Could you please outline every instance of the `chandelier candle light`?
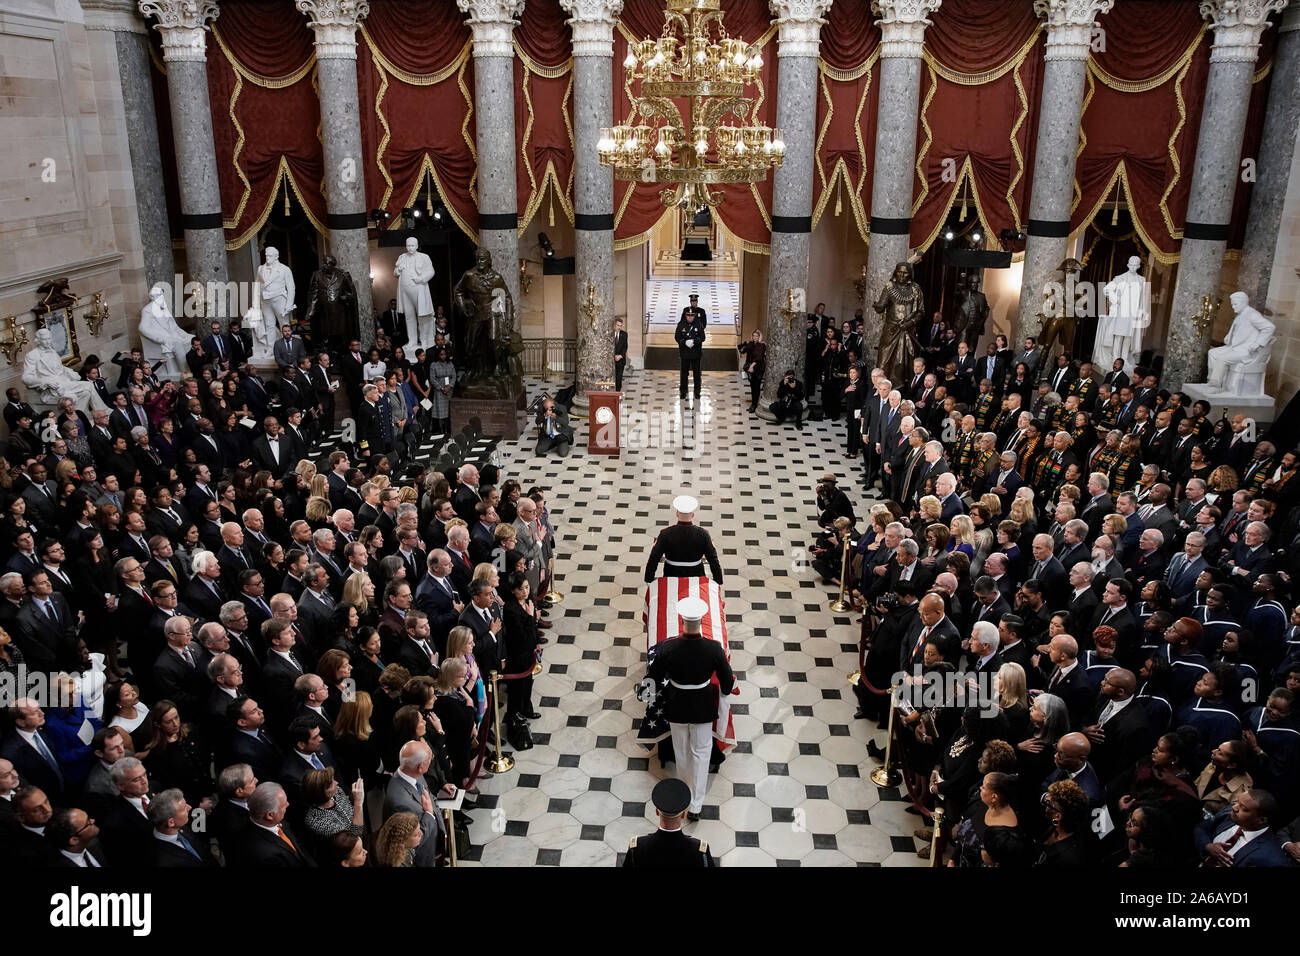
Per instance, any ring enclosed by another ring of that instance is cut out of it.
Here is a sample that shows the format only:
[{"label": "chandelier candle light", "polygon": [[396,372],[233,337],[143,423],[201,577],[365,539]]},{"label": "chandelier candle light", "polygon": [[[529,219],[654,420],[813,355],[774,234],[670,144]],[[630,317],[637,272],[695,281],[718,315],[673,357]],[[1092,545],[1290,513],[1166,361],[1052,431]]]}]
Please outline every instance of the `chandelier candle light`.
[{"label": "chandelier candle light", "polygon": [[744,95],[746,87],[756,83],[763,61],[757,46],[727,35],[719,0],[668,0],[662,35],[630,45],[624,64],[629,85],[639,80],[639,96],[633,96],[630,124],[601,129],[598,147],[601,165],[613,166],[616,180],[671,184],[659,193],[665,206],[679,206],[692,215],[722,202],[723,194],[710,190],[709,185],[758,182],[783,163],[785,146],[781,130],[752,123],[749,116],[755,100]]}]

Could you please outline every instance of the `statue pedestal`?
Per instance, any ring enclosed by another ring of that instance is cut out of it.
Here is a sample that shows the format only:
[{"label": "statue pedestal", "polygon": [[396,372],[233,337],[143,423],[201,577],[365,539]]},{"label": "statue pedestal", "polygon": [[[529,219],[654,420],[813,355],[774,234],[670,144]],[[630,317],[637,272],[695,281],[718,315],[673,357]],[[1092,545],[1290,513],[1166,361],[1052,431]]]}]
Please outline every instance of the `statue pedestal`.
[{"label": "statue pedestal", "polygon": [[453,395],[450,405],[451,428],[457,432],[473,418],[477,417],[481,423],[483,435],[509,440],[517,439],[524,430],[521,424],[520,410],[523,406],[523,390],[521,385],[516,394],[496,397],[476,397],[472,395]]},{"label": "statue pedestal", "polygon": [[1206,383],[1191,383],[1183,385],[1181,391],[1188,396],[1191,403],[1202,399],[1211,405],[1211,420],[1216,419],[1221,411],[1226,408],[1226,413],[1229,418],[1237,414],[1242,414],[1259,422],[1272,422],[1275,418],[1275,399],[1269,396],[1247,396],[1217,391]]}]

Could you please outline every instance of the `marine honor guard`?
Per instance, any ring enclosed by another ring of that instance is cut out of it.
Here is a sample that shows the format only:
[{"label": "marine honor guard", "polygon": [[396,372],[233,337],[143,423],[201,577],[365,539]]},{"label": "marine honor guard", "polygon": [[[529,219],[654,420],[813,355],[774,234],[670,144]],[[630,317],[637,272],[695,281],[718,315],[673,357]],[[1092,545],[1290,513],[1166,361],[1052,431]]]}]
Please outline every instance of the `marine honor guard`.
[{"label": "marine honor guard", "polygon": [[693,370],[694,396],[697,400],[701,394],[701,371],[702,351],[707,323],[706,311],[698,306],[698,294],[689,295],[690,305],[683,309],[674,334],[679,347],[680,367],[680,398],[684,401],[687,397],[688,370]]},{"label": "marine honor guard", "polygon": [[664,562],[664,577],[704,577],[706,560],[714,581],[721,586],[723,577],[716,550],[707,531],[693,524],[693,516],[698,508],[698,500],[686,494],[674,498],[673,504],[678,523],[663,530],[657,537],[649,558],[645,573],[646,584],[654,582],[661,556]]},{"label": "marine honor guard", "polygon": [[[688,597],[677,602],[676,609],[683,622],[684,634],[661,642],[647,671],[649,677],[659,686],[664,684],[664,713],[670,726],[678,774],[690,787],[689,819],[697,820],[708,786],[708,776],[712,747],[712,728],[718,712],[717,694],[730,694],[736,682],[722,644],[702,636],[701,622],[710,609],[702,599]],[[719,683],[716,689],[711,683],[715,674]]]},{"label": "marine honor guard", "polygon": [[689,787],[679,779],[665,779],[656,784],[651,795],[659,821],[658,831],[650,835],[632,838],[623,863],[623,867],[644,868],[673,868],[716,867],[716,863],[710,853],[706,842],[686,835],[682,832],[691,796]]}]

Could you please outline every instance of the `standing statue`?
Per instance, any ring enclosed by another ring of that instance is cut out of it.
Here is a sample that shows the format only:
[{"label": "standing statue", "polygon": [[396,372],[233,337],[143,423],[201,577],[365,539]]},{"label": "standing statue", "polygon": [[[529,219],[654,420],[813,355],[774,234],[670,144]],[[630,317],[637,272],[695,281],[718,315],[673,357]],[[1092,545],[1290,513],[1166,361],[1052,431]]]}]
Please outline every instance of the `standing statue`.
[{"label": "standing statue", "polygon": [[42,328],[35,332],[35,345],[28,353],[24,361],[22,380],[39,403],[55,407],[61,397],[70,397],[79,409],[91,411],[107,408],[92,383],[83,379],[64,365],[62,359],[52,346],[50,329]]},{"label": "standing statue", "polygon": [[1131,256],[1128,260],[1126,272],[1113,278],[1102,290],[1106,303],[1106,311],[1099,321],[1093,354],[1100,367],[1110,367],[1116,359],[1124,359],[1129,366],[1136,365],[1140,353],[1143,330],[1150,324],[1150,300],[1148,283],[1138,272],[1142,262],[1138,256]]},{"label": "standing statue", "polygon": [[905,261],[897,265],[890,280],[882,289],[873,307],[876,312],[883,314],[884,324],[879,345],[877,365],[895,382],[905,381],[910,374],[913,357],[919,350],[914,331],[924,314],[923,292],[913,278],[913,268]]},{"label": "standing statue", "polygon": [[162,284],[155,284],[150,290],[150,301],[142,308],[139,329],[144,359],[150,363],[154,371],[160,378],[177,379],[187,370],[185,359],[193,335],[180,327],[171,313],[165,298],[166,289]]},{"label": "standing statue", "polygon": [[491,383],[504,392],[507,380],[511,379],[508,365],[501,362],[498,345],[509,346],[508,335],[513,325],[514,308],[510,292],[502,276],[493,268],[491,254],[486,248],[479,248],[476,254],[476,266],[465,272],[454,289],[455,305],[465,319],[464,349],[458,360],[466,366],[467,374],[460,384]]},{"label": "standing statue", "polygon": [[395,274],[398,278],[398,311],[405,314],[407,337],[407,347],[412,353],[416,347],[429,348],[434,344],[433,325],[434,309],[428,283],[434,277],[435,273],[430,257],[418,250],[418,242],[413,236],[406,240],[404,253],[398,257],[395,268]]},{"label": "standing statue", "polygon": [[357,337],[359,333],[356,290],[349,272],[339,268],[334,257],[328,255],[323,258],[320,268],[310,278],[306,319],[316,342],[324,342],[331,351],[339,351],[346,342]]},{"label": "standing statue", "polygon": [[1248,294],[1237,290],[1229,298],[1235,317],[1222,346],[1210,349],[1207,355],[1209,374],[1208,389],[1227,395],[1242,396],[1265,396],[1263,385],[1269,357],[1269,351],[1276,334],[1276,327],[1249,304]]},{"label": "standing statue", "polygon": [[251,335],[252,343],[249,361],[256,366],[265,366],[274,364],[272,326],[266,319],[261,306],[253,305],[244,316],[242,324]]},{"label": "standing statue", "polygon": [[270,340],[276,339],[278,327],[290,323],[295,304],[296,290],[291,270],[279,261],[278,249],[268,246],[264,251],[264,264],[258,267],[257,279],[260,290],[262,311],[264,322],[263,334]]},{"label": "standing statue", "polygon": [[1043,309],[1037,316],[1041,322],[1037,343],[1042,349],[1042,354],[1050,361],[1056,345],[1060,344],[1066,357],[1072,357],[1078,321],[1075,298],[1076,278],[1082,267],[1080,261],[1072,257],[1064,260],[1057,270],[1062,280],[1045,283]]},{"label": "standing statue", "polygon": [[980,291],[978,271],[973,271],[966,274],[964,283],[957,293],[957,303],[954,324],[958,340],[966,342],[973,356],[980,338],[984,335],[990,310],[986,296]]}]

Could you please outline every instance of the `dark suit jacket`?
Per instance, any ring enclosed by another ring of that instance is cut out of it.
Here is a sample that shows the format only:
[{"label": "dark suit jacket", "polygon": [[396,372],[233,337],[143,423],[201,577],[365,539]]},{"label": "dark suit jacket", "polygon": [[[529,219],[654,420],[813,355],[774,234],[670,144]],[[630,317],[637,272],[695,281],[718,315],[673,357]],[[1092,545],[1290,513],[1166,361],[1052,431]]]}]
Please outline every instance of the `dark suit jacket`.
[{"label": "dark suit jacket", "polygon": [[458,620],[458,624],[470,627],[474,635],[474,657],[481,671],[486,672],[495,669],[499,670],[501,657],[498,637],[492,634],[490,629],[483,619],[477,607],[467,603]]},{"label": "dark suit jacket", "polygon": [[120,795],[111,802],[108,811],[99,818],[102,840],[108,853],[109,861],[114,867],[141,867],[147,865],[153,829],[146,817]]},{"label": "dark suit jacket", "polygon": [[1046,692],[1051,693],[1061,698],[1066,705],[1069,714],[1071,729],[1077,729],[1081,726],[1084,716],[1096,697],[1086,678],[1086,673],[1082,662],[1078,662],[1070,672],[1059,680],[1053,688],[1051,684],[1056,669],[1052,668],[1053,673],[1044,675],[1043,686]]},{"label": "dark suit jacket", "polygon": [[[36,786],[45,791],[52,805],[60,806],[64,797],[65,788],[53,770],[37,750],[31,746],[12,729],[0,747],[0,755],[11,762],[22,781]],[[46,733],[41,732],[41,736],[53,754],[55,750],[52,738]]]},{"label": "dark suit jacket", "polygon": [[259,782],[277,781],[283,758],[281,751],[273,742],[254,737],[241,730],[232,730],[228,750],[232,763],[248,763]]},{"label": "dark suit jacket", "polygon": [[173,842],[152,837],[151,856],[153,866],[161,868],[196,868],[215,867],[217,864],[211,853],[207,840],[197,835],[187,826],[183,832],[185,838],[199,856],[198,858]]},{"label": "dark suit jacket", "polygon": [[286,823],[281,823],[281,828],[294,845],[293,849],[275,834],[250,822],[249,826],[244,829],[239,840],[239,849],[236,855],[238,866],[250,868],[287,867],[315,867],[316,863],[308,851],[304,840],[292,832]]},{"label": "dark suit jacket", "polygon": [[186,604],[190,607],[206,621],[213,621],[218,620],[220,607],[226,598],[218,598],[207,584],[196,576],[184,590],[183,595]]},{"label": "dark suit jacket", "polygon": [[[1140,758],[1150,753],[1158,735],[1140,701],[1134,700],[1109,719],[1103,728],[1104,740],[1099,743],[1093,743],[1090,761],[1103,781],[1107,782],[1122,775],[1135,765]],[[1107,698],[1097,698],[1085,724],[1095,725],[1108,702]]]},{"label": "dark suit jacket", "polygon": [[[1296,865],[1282,849],[1275,828],[1270,827],[1267,832],[1259,835],[1237,850],[1233,857],[1235,867],[1269,867],[1290,868]],[[1222,809],[1208,820],[1202,820],[1196,827],[1194,844],[1197,852],[1203,857],[1206,845],[1212,842],[1217,834],[1234,826],[1231,819],[1231,806]]]},{"label": "dark suit jacket", "polygon": [[[414,606],[429,615],[432,638],[441,651],[445,651],[445,644],[448,631],[456,624],[459,614],[454,608],[452,595],[431,576],[427,575],[420,584],[415,595]],[[455,584],[448,579],[447,583],[455,590]]]},{"label": "dark suit jacket", "polygon": [[57,613],[59,621],[57,627],[32,599],[28,599],[18,611],[16,618],[17,632],[16,637],[30,670],[77,669],[77,619],[66,599],[57,593],[50,594],[49,601]]},{"label": "dark suit jacket", "polygon": [[179,654],[169,647],[163,649],[154,663],[152,671],[154,691],[162,698],[170,699],[176,704],[183,720],[197,722],[203,718],[203,709],[211,684],[198,661],[198,648],[191,644],[191,654],[196,658],[196,666],[190,669]]}]

